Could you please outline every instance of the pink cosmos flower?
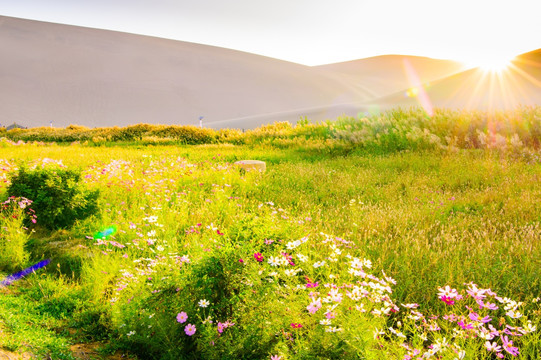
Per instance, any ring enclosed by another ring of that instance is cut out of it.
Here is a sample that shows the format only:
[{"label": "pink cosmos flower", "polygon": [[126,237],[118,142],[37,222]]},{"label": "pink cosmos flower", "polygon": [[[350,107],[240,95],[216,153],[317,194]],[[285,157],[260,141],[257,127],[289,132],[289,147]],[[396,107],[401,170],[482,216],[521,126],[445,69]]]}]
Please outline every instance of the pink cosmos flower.
[{"label": "pink cosmos flower", "polygon": [[218,332],[221,333],[227,328],[230,327],[234,326],[235,324],[228,320],[224,323],[218,322],[217,327]]},{"label": "pink cosmos flower", "polygon": [[329,312],[325,314],[325,317],[328,319],[333,319],[335,318],[335,314],[331,312]]},{"label": "pink cosmos flower", "polygon": [[482,318],[476,313],[471,313],[470,312],[469,317],[472,321],[476,321],[484,323],[487,323],[491,321],[492,319],[488,316],[484,316],[486,317]]},{"label": "pink cosmos flower", "polygon": [[490,343],[490,341],[486,341],[485,344],[485,348],[486,346],[487,351],[499,352],[502,350],[501,346],[500,346],[495,342]]},{"label": "pink cosmos flower", "polygon": [[513,356],[517,356],[519,355],[519,351],[518,347],[514,347],[513,345],[513,341],[508,340],[508,337],[506,336],[502,336],[501,338],[503,345],[503,349],[507,352]]},{"label": "pink cosmos flower", "polygon": [[270,359],[273,360],[282,360],[282,357],[278,355],[272,355]]},{"label": "pink cosmos flower", "polygon": [[177,320],[177,322],[182,323],[186,322],[186,321],[188,317],[186,313],[185,312],[181,312],[179,313],[178,313],[176,318]]},{"label": "pink cosmos flower", "polygon": [[264,258],[262,254],[258,252],[257,253],[253,253],[255,254],[253,255],[256,261],[261,262],[265,259]]},{"label": "pink cosmos flower", "polygon": [[487,302],[488,303],[484,303],[484,307],[491,310],[497,310],[499,308],[495,303],[491,303]]},{"label": "pink cosmos flower", "polygon": [[289,263],[289,265],[294,266],[295,266],[295,264],[292,259],[292,256],[287,253],[283,252],[281,252],[281,255],[284,256]]},{"label": "pink cosmos flower", "polygon": [[312,301],[307,307],[307,309],[311,315],[317,312],[322,306],[321,299],[319,299]]},{"label": "pink cosmos flower", "polygon": [[440,299],[441,300],[444,302],[449,305],[453,305],[455,302],[452,298],[445,296],[441,296]]},{"label": "pink cosmos flower", "polygon": [[186,335],[191,336],[196,333],[196,329],[195,325],[190,324],[186,325],[186,326],[184,330],[186,334]]},{"label": "pink cosmos flower", "polygon": [[302,328],[303,326],[302,324],[298,323],[292,323],[289,325],[293,328]]},{"label": "pink cosmos flower", "polygon": [[463,321],[458,321],[457,324],[458,325],[463,329],[465,330],[469,330],[474,329],[474,327],[472,323],[466,323]]}]

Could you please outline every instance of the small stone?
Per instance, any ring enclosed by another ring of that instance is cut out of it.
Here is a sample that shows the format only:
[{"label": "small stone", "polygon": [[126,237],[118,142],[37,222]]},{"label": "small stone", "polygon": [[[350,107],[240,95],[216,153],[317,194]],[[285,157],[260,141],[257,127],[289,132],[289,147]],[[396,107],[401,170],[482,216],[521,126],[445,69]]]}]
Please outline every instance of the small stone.
[{"label": "small stone", "polygon": [[265,172],[266,170],[266,164],[264,161],[254,160],[243,160],[235,162],[235,165],[239,166],[240,168],[245,170],[248,171],[253,170],[257,170],[261,172]]}]

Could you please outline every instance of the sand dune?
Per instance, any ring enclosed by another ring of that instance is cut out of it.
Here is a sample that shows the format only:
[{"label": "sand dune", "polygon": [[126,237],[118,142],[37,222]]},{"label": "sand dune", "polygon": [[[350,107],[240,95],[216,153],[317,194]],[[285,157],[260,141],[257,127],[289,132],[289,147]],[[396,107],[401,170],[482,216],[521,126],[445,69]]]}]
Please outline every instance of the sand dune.
[{"label": "sand dune", "polygon": [[379,98],[407,88],[411,86],[404,67],[404,60],[407,60],[415,70],[416,74],[422,83],[429,83],[452,75],[465,70],[465,66],[459,62],[448,60],[434,59],[425,57],[398,55],[385,55],[339,63],[325,65],[314,67],[325,74],[332,74],[340,79],[344,82],[370,93],[373,98]]},{"label": "sand dune", "polygon": [[293,123],[305,116],[314,121],[332,119],[343,114],[356,117],[359,112],[373,112],[399,105],[404,106],[416,105],[416,99],[404,97],[404,91],[411,83],[404,70],[404,61],[408,62],[421,82],[432,82],[427,92],[434,106],[473,107],[513,105],[518,103],[539,104],[539,54],[525,55],[505,81],[501,90],[493,90],[493,84],[501,80],[488,78],[479,69],[458,73],[462,66],[457,62],[409,56],[383,56],[342,63],[311,67],[233,50],[197,44],[138,35],[0,16],[0,124],[5,126],[15,122],[29,127],[46,126],[64,127],[74,123],[88,127],[121,126],[140,123],[163,124],[198,124],[201,115],[205,125],[214,128],[233,127],[247,129],[276,121],[289,121]]},{"label": "sand dune", "polygon": [[[199,116],[204,116],[205,123],[298,109],[332,106],[344,103],[365,101],[370,98],[368,93],[348,88],[330,74],[321,74],[310,67],[237,51],[202,45],[137,35],[5,17],[0,17],[0,42],[2,46],[0,62],[0,124],[16,122],[28,126],[47,126],[51,120],[58,127],[74,124],[89,126],[122,126],[136,123],[197,124]],[[302,114],[291,113],[294,121]]]}]

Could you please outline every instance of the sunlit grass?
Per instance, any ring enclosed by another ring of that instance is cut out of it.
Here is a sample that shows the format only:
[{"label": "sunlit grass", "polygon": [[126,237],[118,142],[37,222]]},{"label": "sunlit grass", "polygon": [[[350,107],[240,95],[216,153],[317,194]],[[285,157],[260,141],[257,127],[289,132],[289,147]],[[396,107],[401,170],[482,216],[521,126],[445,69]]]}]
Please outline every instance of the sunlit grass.
[{"label": "sunlit grass", "polygon": [[[401,359],[419,349],[426,352],[445,337],[448,343],[439,354],[453,360],[463,349],[471,359],[489,359],[492,355],[485,349],[484,342],[465,330],[453,337],[457,324],[442,319],[452,313],[467,320],[471,309],[479,306],[465,292],[470,281],[501,296],[525,303],[516,307],[523,316],[516,320],[506,315],[505,305],[490,297],[501,309],[475,311],[494,317],[494,327],[502,319],[511,326],[540,326],[540,303],[533,301],[540,295],[541,223],[541,168],[536,149],[539,140],[531,126],[516,138],[504,128],[472,135],[463,119],[443,112],[429,120],[402,112],[406,123],[385,118],[339,122],[331,128],[335,140],[286,135],[306,130],[279,125],[259,130],[260,141],[248,145],[212,144],[193,146],[118,146],[106,147],[42,145],[7,145],[1,150],[2,175],[14,171],[20,162],[32,163],[45,158],[60,160],[65,166],[82,169],[85,186],[100,189],[100,215],[76,224],[72,229],[49,232],[37,227],[29,242],[30,260],[52,257],[45,274],[34,274],[0,294],[5,300],[0,307],[0,327],[7,336],[1,346],[43,354],[57,354],[67,349],[70,342],[100,341],[144,358],[222,358],[340,358]],[[376,288],[365,287],[371,295],[356,301],[346,294],[361,280],[350,272],[355,258],[360,259],[364,271],[392,290],[386,299]],[[540,351],[539,331],[511,337],[525,359],[536,358]],[[242,159],[259,159],[267,162],[266,173],[240,173],[232,163]],[[437,294],[446,284],[464,294],[465,300],[448,306]],[[412,310],[401,305],[415,303],[427,318],[426,327],[411,319]],[[118,230],[106,239],[96,239],[93,235],[113,226]],[[19,326],[35,316],[35,326],[28,329]],[[436,321],[427,317],[437,316],[441,330],[428,330]],[[176,315],[184,311],[189,318],[179,323]],[[441,129],[454,128],[447,141]],[[508,125],[518,132],[518,118]],[[62,327],[71,327],[77,335],[64,332]],[[472,119],[476,127],[488,119]],[[209,307],[200,307],[200,300],[208,300]],[[195,333],[189,334],[188,323],[196,327]],[[338,292],[328,296],[334,284]]]}]

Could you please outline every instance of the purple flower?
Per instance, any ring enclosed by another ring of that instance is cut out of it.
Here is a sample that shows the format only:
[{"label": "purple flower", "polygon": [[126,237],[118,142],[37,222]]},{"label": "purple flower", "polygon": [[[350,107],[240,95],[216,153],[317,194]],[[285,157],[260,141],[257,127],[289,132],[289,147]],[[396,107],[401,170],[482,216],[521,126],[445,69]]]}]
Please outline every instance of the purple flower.
[{"label": "purple flower", "polygon": [[227,328],[235,325],[235,324],[231,322],[229,320],[223,323],[219,322],[218,321],[217,329],[220,334]]},{"label": "purple flower", "polygon": [[186,325],[184,330],[186,334],[186,335],[191,336],[196,333],[196,329],[195,325],[189,324],[187,325]]},{"label": "purple flower", "polygon": [[186,313],[185,312],[182,312],[178,313],[176,318],[177,320],[177,322],[182,323],[186,322],[188,317]]},{"label": "purple flower", "polygon": [[508,340],[508,337],[506,336],[502,336],[501,338],[503,345],[503,349],[510,354],[514,356],[518,356],[519,355],[519,351],[518,347],[514,347],[513,345],[513,341]]}]

